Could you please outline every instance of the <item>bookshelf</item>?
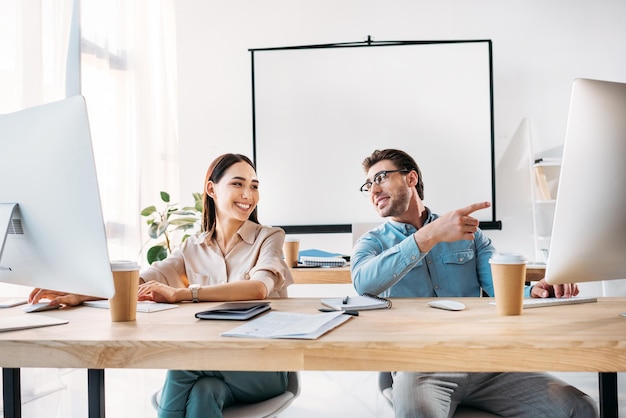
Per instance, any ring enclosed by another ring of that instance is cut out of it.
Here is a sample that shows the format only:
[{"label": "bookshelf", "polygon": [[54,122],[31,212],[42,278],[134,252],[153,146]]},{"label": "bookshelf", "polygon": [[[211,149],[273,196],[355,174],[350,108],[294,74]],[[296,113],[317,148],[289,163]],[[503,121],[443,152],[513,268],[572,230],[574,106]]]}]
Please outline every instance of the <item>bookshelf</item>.
[{"label": "bookshelf", "polygon": [[561,164],[561,158],[549,158],[543,157],[535,160],[532,165],[533,179],[533,194],[532,203],[535,252],[535,261],[544,263],[547,262],[549,248],[556,201]]}]

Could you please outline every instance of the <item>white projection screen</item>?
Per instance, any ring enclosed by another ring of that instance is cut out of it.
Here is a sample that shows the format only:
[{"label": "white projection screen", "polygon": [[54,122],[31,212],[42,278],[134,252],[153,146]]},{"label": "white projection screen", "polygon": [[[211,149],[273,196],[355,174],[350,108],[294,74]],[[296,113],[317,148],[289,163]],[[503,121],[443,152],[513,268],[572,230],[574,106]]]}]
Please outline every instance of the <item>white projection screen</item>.
[{"label": "white projection screen", "polygon": [[440,214],[479,201],[492,201],[492,208],[475,213],[484,229],[500,228],[495,216],[495,195],[493,145],[492,46],[489,40],[472,41],[413,41],[322,45],[314,46],[251,49],[253,94],[253,137],[254,157],[260,182],[261,198],[258,208],[261,223],[282,227],[289,233],[350,232],[350,224],[381,221],[369,200],[358,190],[366,178],[361,163],[375,149],[400,148],[415,158],[422,172],[425,186],[425,205]]}]

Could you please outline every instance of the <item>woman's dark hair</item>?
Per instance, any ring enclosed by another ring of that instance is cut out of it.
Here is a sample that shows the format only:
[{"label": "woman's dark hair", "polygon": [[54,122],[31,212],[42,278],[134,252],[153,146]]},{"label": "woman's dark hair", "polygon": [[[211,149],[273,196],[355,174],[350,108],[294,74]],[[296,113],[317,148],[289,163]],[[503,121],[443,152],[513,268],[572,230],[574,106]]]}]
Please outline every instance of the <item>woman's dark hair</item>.
[{"label": "woman's dark hair", "polygon": [[[254,164],[249,158],[241,154],[236,154],[228,153],[220,156],[214,160],[208,169],[205,177],[203,197],[202,231],[205,232],[211,231],[215,226],[216,220],[216,214],[215,203],[212,197],[207,195],[206,186],[209,181],[216,183],[222,178],[226,170],[238,162],[244,162],[250,165],[256,171]],[[252,222],[258,223],[257,212],[256,206],[248,218]]]},{"label": "woman's dark hair", "polygon": [[374,165],[383,160],[389,160],[393,162],[397,169],[403,169],[411,171],[415,171],[418,175],[418,181],[415,187],[419,196],[423,201],[424,197],[424,186],[421,172],[417,164],[413,158],[405,152],[397,149],[386,149],[382,150],[376,150],[368,157],[363,160],[362,165],[366,173]]}]

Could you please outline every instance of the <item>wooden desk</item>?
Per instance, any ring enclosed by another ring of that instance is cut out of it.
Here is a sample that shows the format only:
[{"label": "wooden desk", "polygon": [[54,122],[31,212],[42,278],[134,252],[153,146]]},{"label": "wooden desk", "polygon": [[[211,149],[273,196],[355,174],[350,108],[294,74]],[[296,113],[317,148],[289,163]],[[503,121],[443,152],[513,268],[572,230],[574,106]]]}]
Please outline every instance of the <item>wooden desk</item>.
[{"label": "wooden desk", "polygon": [[529,265],[526,270],[526,282],[538,281],[545,277],[545,273],[546,269],[545,266]]},{"label": "wooden desk", "polygon": [[[346,267],[336,267],[330,268],[326,267],[306,268],[291,268],[292,275],[296,284],[351,284],[350,266]],[[526,282],[538,281],[545,276],[545,267],[537,266],[528,266],[526,274]]]},{"label": "wooden desk", "polygon": [[303,267],[291,268],[292,275],[294,279],[295,284],[351,284],[350,266],[346,267]]},{"label": "wooden desk", "polygon": [[[460,298],[468,307],[463,311],[455,312],[432,309],[426,305],[430,299],[394,299],[392,310],[364,311],[338,328],[316,340],[253,339],[220,337],[219,333],[239,325],[232,321],[202,321],[194,318],[194,313],[213,304],[185,304],[173,310],[137,315],[137,322],[111,323],[108,310],[83,307],[41,313],[70,320],[70,324],[37,329],[0,333],[0,366],[4,368],[39,367],[58,367],[94,369],[121,368],[244,370],[374,370],[498,372],[545,371],[626,372],[626,318],[619,315],[626,310],[626,298],[602,298],[596,303],[532,309],[520,316],[506,317],[496,315],[495,308],[482,298]],[[319,299],[293,299],[272,300],[272,309],[278,311],[316,313],[320,305]],[[0,316],[14,315],[25,314],[19,307],[0,310]],[[617,417],[617,397],[615,392],[614,410]]]}]

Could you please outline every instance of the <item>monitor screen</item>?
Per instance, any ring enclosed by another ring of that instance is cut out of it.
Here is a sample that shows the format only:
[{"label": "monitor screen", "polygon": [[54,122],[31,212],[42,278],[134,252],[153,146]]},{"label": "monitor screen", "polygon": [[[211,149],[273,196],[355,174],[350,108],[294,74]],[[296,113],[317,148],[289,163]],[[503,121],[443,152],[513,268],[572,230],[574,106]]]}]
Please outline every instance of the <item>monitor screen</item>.
[{"label": "monitor screen", "polygon": [[0,281],[9,283],[109,298],[114,292],[91,139],[85,100],[81,95],[67,99],[0,116],[0,180]]},{"label": "monitor screen", "polygon": [[573,84],[560,178],[558,188],[553,226],[546,271],[546,282],[553,284],[610,280],[626,278],[626,188],[623,182],[626,178],[626,84],[614,82],[584,79],[576,79]]}]

